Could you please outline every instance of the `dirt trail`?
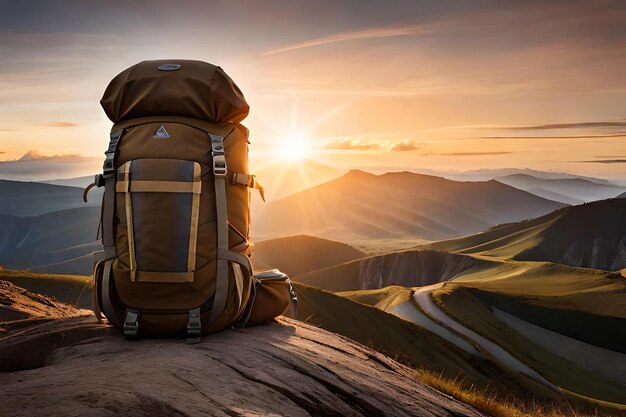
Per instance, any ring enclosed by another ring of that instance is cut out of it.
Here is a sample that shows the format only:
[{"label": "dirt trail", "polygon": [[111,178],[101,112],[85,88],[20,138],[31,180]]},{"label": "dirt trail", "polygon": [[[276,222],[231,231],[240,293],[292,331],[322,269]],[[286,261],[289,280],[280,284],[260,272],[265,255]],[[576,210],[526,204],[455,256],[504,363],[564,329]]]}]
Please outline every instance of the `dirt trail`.
[{"label": "dirt trail", "polygon": [[[459,323],[450,317],[434,303],[430,294],[432,291],[442,287],[444,283],[440,283],[414,289],[414,300],[423,311],[432,319],[449,329],[461,335],[470,340],[486,352],[497,362],[509,369],[515,372],[520,373],[560,393],[559,388],[550,382],[541,375],[513,356],[495,343],[481,336],[475,332]],[[448,340],[454,344],[454,340]]]}]

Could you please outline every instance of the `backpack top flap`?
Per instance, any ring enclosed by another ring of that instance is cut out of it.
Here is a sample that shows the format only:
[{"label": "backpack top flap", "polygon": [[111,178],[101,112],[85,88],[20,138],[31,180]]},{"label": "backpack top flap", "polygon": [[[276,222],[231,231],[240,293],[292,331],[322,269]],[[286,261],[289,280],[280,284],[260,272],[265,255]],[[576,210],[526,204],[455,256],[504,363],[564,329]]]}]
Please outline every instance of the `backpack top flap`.
[{"label": "backpack top flap", "polygon": [[168,115],[195,118],[213,123],[240,122],[249,114],[249,107],[241,91],[229,76],[219,67],[201,61],[189,60],[156,60],[141,62],[123,71],[110,82],[100,102],[109,119],[115,123],[141,117]]}]

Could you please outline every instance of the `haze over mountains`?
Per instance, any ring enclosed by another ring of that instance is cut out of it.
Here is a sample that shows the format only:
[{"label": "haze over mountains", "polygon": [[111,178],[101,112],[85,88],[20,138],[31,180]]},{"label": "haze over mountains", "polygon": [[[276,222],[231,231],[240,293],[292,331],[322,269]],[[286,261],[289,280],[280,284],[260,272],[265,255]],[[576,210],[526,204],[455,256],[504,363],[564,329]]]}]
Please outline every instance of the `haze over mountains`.
[{"label": "haze over mountains", "polygon": [[0,214],[19,216],[33,216],[45,213],[73,208],[89,206],[100,206],[103,190],[94,189],[89,196],[89,201],[86,205],[82,200],[83,190],[77,187],[56,185],[34,182],[11,181],[7,180],[0,180]]},{"label": "haze over mountains", "polygon": [[545,198],[569,204],[578,204],[591,201],[613,198],[626,191],[626,188],[617,186],[610,183],[599,183],[590,179],[578,178],[544,178],[523,174],[514,174],[510,175],[497,177],[495,179],[500,182]]},{"label": "haze over mountains", "polygon": [[57,211],[36,216],[21,217],[4,215],[0,215],[0,263],[6,267],[18,269],[27,268],[37,271],[56,273],[89,274],[91,270],[91,253],[101,247],[100,243],[96,241],[100,212],[100,207],[93,206]]},{"label": "haze over mountains", "polygon": [[358,171],[352,171],[342,177],[269,204],[260,211],[254,226],[255,235],[272,237],[279,235],[308,234],[344,240],[348,237],[365,238],[399,237],[408,236],[431,240],[435,240],[477,232],[494,225],[536,217],[565,206],[565,204],[545,199],[492,180],[484,182],[462,182],[407,172],[398,172],[376,175]]},{"label": "haze over mountains", "polygon": [[626,267],[626,198],[616,198],[565,208],[533,220],[504,226],[471,236],[434,243],[426,246],[431,249],[476,254],[486,256],[495,256],[518,260],[549,261],[577,267],[592,268],[615,271]]},{"label": "haze over mountains", "polygon": [[[567,206],[496,181],[472,182],[453,181],[438,177],[404,172],[375,175],[359,171],[352,172],[282,199],[253,207],[253,237],[258,243],[255,260],[261,266],[284,264],[294,240],[258,242],[259,237],[269,238],[304,234],[349,242],[353,239],[367,241],[402,239],[438,240],[472,234],[502,224],[539,217]],[[82,201],[82,189],[71,186],[0,180],[0,263],[11,268],[28,268],[43,272],[90,274],[90,253],[99,248],[96,238],[102,189],[91,190],[87,206]],[[349,247],[331,249],[338,256],[321,265],[315,258],[325,250],[313,238],[299,237],[307,242],[306,248],[295,245],[310,255],[311,262],[301,259],[287,271],[294,275],[350,261],[360,257],[361,253]],[[584,193],[588,190],[620,191],[617,187],[601,180],[567,179],[539,179],[565,195],[559,187],[567,187],[566,192]],[[570,264],[608,269],[621,265],[621,261],[596,255],[594,260],[579,261],[576,249],[563,252],[559,246],[558,253],[566,253]],[[597,240],[588,247],[619,248],[624,242]],[[92,180],[90,176],[50,182],[79,185]],[[590,205],[588,213],[600,222],[606,216],[601,213],[593,214],[594,208]],[[585,236],[596,227],[589,225],[579,232]],[[338,175],[335,170],[325,171],[328,176]],[[569,262],[553,256],[545,259]],[[276,251],[276,245],[287,249]],[[516,183],[520,188],[528,183]]]}]

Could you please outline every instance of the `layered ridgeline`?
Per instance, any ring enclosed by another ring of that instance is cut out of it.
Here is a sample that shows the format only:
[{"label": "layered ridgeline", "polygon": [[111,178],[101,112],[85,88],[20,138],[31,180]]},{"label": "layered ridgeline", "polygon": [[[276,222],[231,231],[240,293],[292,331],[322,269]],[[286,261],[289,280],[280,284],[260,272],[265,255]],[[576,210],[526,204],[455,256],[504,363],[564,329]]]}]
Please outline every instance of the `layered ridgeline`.
[{"label": "layered ridgeline", "polygon": [[608,270],[626,269],[626,198],[615,198],[561,209],[545,216],[524,222],[500,226],[475,235],[434,243],[426,246],[430,249],[467,254],[472,254],[518,260],[550,261],[572,266]]},{"label": "layered ridgeline", "polygon": [[[423,331],[431,332],[475,358],[470,360],[459,358],[454,366],[437,361],[443,368],[469,375],[478,383],[486,383],[485,376],[472,367],[477,357],[486,360],[502,371],[516,373],[518,382],[524,384],[530,379],[544,387],[554,386],[575,398],[591,398],[609,402],[617,410],[626,409],[626,338],[622,330],[626,324],[626,280],[624,276],[624,244],[626,229],[622,213],[626,212],[626,199],[613,199],[566,208],[534,220],[501,226],[467,237],[433,243],[412,250],[365,258],[295,276],[294,280],[306,284],[298,287],[303,307],[300,318],[360,340],[367,339],[385,351],[395,349],[418,363],[422,360],[415,357],[415,341],[402,340],[403,348],[395,348],[398,338],[406,338],[407,330],[396,330],[399,325],[372,325],[382,320],[394,322],[386,312],[409,321]],[[374,307],[365,310],[348,302]],[[350,316],[349,325],[337,318]],[[338,315],[336,305],[345,310]],[[361,327],[357,317],[365,319]]]},{"label": "layered ridgeline", "polygon": [[8,268],[20,269],[25,268],[35,271],[55,273],[86,274],[91,273],[91,253],[100,249],[102,245],[96,240],[97,236],[100,213],[100,206],[91,206],[51,212],[35,216],[28,216],[22,217],[6,215],[0,215],[0,264]]},{"label": "layered ridgeline", "polygon": [[[279,200],[261,204],[254,192],[252,231],[254,239],[300,234],[334,237],[339,240],[388,240],[393,248],[397,239],[435,239],[460,236],[505,222],[516,221],[541,215],[565,206],[493,181],[481,182],[464,182],[447,180],[437,177],[407,173],[391,173],[378,176],[357,171]],[[90,274],[90,253],[99,248],[96,237],[102,189],[92,190],[87,206],[82,201],[82,188],[64,185],[85,185],[86,177],[65,180],[56,180],[51,184],[4,181],[0,184],[0,264],[17,269],[26,268],[41,272]],[[323,179],[333,178],[339,173],[331,168],[311,164],[304,167],[288,166],[281,170],[265,168],[277,176],[267,189],[271,194],[272,184],[283,192],[318,183],[320,177],[309,179],[306,172],[319,168]],[[258,260],[263,264],[263,247],[268,245],[260,244]],[[339,258],[324,266],[348,260]],[[305,271],[287,268],[296,274]]]},{"label": "layered ridgeline", "polygon": [[82,199],[84,189],[74,186],[59,185],[35,182],[31,182],[0,180],[0,215],[29,216],[34,216],[57,211],[87,206],[100,206],[102,197],[103,191],[97,189],[92,191],[89,196],[89,201],[86,205]]},{"label": "layered ridgeline", "polygon": [[499,176],[495,178],[497,181],[548,199],[568,204],[579,204],[586,202],[613,198],[626,191],[625,187],[620,187],[605,180],[581,178],[577,177],[573,178],[544,178],[527,174],[510,174],[512,175]]},{"label": "layered ridgeline", "polygon": [[476,232],[498,224],[536,217],[566,206],[564,204],[545,199],[493,180],[482,182],[465,182],[448,180],[443,178],[406,172],[399,172],[376,175],[358,171],[352,171],[342,177],[277,201],[268,203],[258,214],[253,228],[257,236],[268,236],[306,234],[338,239],[362,238],[371,239],[408,237],[432,240],[447,238]]},{"label": "layered ridgeline", "polygon": [[[561,209],[550,214],[527,221],[499,226],[480,233],[460,238],[436,242],[411,250],[363,258],[301,274],[296,279],[306,284],[334,291],[341,291],[382,288],[391,285],[401,285],[407,287],[428,285],[461,277],[471,272],[484,271],[495,276],[515,267],[527,265],[516,261],[544,261],[576,267],[615,271],[626,268],[626,206],[626,199],[620,198],[600,201]],[[556,265],[557,269],[574,270]]]}]

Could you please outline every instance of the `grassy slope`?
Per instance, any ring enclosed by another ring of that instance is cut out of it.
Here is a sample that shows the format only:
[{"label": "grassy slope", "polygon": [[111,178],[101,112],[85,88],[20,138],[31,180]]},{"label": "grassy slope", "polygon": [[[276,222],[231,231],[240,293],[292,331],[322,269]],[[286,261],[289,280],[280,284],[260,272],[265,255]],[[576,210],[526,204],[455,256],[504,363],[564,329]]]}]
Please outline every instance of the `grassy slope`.
[{"label": "grassy slope", "polygon": [[611,381],[579,367],[573,363],[541,348],[498,320],[489,308],[488,304],[475,295],[471,290],[458,285],[448,283],[444,287],[433,294],[437,304],[456,320],[493,341],[543,375],[549,380],[564,389],[589,397],[616,403],[623,403],[626,396],[626,387],[616,382]]},{"label": "grassy slope", "polygon": [[[541,392],[548,396],[552,395],[541,386],[529,380],[517,377],[497,368],[494,364],[467,354],[444,340],[412,323],[374,307],[356,302],[324,290],[296,283],[299,302],[298,319],[305,321],[342,335],[416,367],[425,368],[454,379],[461,374],[486,387],[496,379],[505,387],[520,392]],[[384,296],[372,294],[372,298],[366,301],[383,300]],[[403,296],[401,291],[395,295]]]},{"label": "grassy slope", "polygon": [[292,277],[304,273],[326,267],[335,265],[364,257],[364,253],[346,244],[311,236],[298,235],[257,242],[255,246],[255,251],[252,259],[253,263],[278,268]]},{"label": "grassy slope", "polygon": [[32,292],[42,294],[53,297],[60,301],[83,308],[92,308],[91,291],[92,283],[90,277],[77,275],[64,275],[42,274],[33,273],[28,271],[15,271],[0,269],[0,280],[8,281],[18,286],[26,289]]},{"label": "grassy slope", "polygon": [[356,260],[350,262],[305,273],[294,277],[294,281],[331,291],[349,291],[359,287],[359,276],[360,260]]},{"label": "grassy slope", "polygon": [[610,270],[624,268],[626,264],[619,252],[623,249],[623,238],[626,227],[626,217],[622,215],[626,210],[626,199],[610,199],[561,209],[549,214],[532,220],[495,227],[483,232],[465,237],[437,242],[423,246],[423,248],[453,252],[527,261],[545,261],[558,262],[572,265]]}]

